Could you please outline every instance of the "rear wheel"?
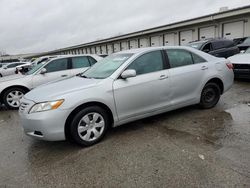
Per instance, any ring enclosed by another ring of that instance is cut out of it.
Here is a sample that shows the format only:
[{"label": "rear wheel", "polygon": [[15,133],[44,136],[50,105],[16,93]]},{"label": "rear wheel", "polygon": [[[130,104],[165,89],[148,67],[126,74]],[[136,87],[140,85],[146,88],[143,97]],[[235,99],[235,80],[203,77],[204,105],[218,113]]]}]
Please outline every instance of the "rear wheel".
[{"label": "rear wheel", "polygon": [[76,114],[71,124],[70,129],[71,138],[78,144],[84,146],[90,146],[95,144],[99,142],[104,136],[107,130],[107,128],[109,124],[109,118],[107,113],[105,110],[98,106],[91,106],[85,108]]},{"label": "rear wheel", "polygon": [[218,102],[220,98],[221,92],[219,86],[215,83],[207,83],[203,89],[201,94],[201,98],[200,101],[199,106],[204,109],[209,109],[214,107]]},{"label": "rear wheel", "polygon": [[0,77],[2,77],[2,74],[0,74]]},{"label": "rear wheel", "polygon": [[15,110],[19,108],[20,104],[20,99],[28,92],[21,88],[12,88],[4,92],[3,97],[3,102],[8,109],[10,109]]}]

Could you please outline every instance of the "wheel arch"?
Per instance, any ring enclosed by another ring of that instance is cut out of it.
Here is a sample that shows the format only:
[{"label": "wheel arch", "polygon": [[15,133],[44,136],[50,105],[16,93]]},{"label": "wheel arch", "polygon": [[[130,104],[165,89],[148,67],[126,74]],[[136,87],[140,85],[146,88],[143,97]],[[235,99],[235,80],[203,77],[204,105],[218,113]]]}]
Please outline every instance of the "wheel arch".
[{"label": "wheel arch", "polygon": [[27,87],[20,85],[13,85],[15,86],[10,86],[4,89],[0,94],[0,100],[1,104],[3,101],[3,97],[5,92],[10,89],[15,88],[20,88],[28,92],[31,90]]},{"label": "wheel arch", "polygon": [[98,106],[102,108],[107,112],[111,122],[110,126],[112,126],[114,122],[114,118],[113,113],[109,107],[105,104],[100,102],[94,101],[90,102],[88,102],[80,105],[73,110],[69,115],[66,120],[64,127],[65,137],[66,139],[70,139],[69,128],[70,130],[70,124],[76,114],[83,109],[87,107],[94,106]]},{"label": "wheel arch", "polygon": [[214,83],[218,84],[218,87],[219,85],[221,96],[223,94],[224,90],[224,84],[222,80],[220,78],[216,77],[214,78],[213,78],[207,81],[205,85],[209,83]]}]

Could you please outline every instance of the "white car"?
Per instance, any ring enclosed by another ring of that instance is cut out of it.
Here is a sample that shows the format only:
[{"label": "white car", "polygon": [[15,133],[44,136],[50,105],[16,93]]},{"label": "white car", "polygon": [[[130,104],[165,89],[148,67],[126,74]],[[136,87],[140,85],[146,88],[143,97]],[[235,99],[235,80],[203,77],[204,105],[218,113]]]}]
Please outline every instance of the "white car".
[{"label": "white car", "polygon": [[37,58],[33,61],[27,62],[26,64],[17,66],[16,68],[17,72],[25,73],[27,72],[37,65],[43,62],[56,57],[60,57],[59,56],[55,56],[55,55],[53,56],[44,56]]},{"label": "white car", "polygon": [[63,79],[71,77],[83,72],[102,58],[96,55],[72,55],[70,56],[60,56],[55,58],[49,59],[39,64],[32,69],[24,75],[18,74],[0,79],[0,103],[4,104],[8,109],[17,109],[20,105],[20,100],[25,93],[36,87],[46,83]]},{"label": "white car", "polygon": [[250,79],[250,48],[249,48],[243,53],[232,56],[228,58],[231,62],[232,63],[234,68],[233,67],[235,78],[243,78]]},{"label": "white car", "polygon": [[27,63],[21,62],[14,62],[16,63],[11,63],[4,65],[0,68],[0,77],[2,77],[12,75],[16,73],[16,67],[21,65],[25,65]]}]

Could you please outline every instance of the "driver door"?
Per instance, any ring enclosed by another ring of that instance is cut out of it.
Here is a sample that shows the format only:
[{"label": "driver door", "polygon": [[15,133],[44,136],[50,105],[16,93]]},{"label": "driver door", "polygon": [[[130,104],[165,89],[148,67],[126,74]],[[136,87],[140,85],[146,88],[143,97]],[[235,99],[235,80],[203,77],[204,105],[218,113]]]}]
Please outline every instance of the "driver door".
[{"label": "driver door", "polygon": [[69,62],[69,58],[61,58],[63,59],[59,59],[53,60],[47,64],[42,68],[44,68],[46,69],[46,73],[43,74],[39,73],[33,76],[32,81],[33,88],[37,87],[38,86],[49,82],[64,79],[70,77],[72,75]]},{"label": "driver door", "polygon": [[138,58],[127,67],[127,69],[134,69],[138,76],[125,79],[119,78],[113,82],[113,86],[114,94],[118,116],[120,120],[124,120],[141,115],[152,112],[152,111],[161,109],[163,107],[170,105],[169,94],[170,96],[170,90],[169,73],[164,64],[161,51],[160,50],[147,53],[143,55]]}]

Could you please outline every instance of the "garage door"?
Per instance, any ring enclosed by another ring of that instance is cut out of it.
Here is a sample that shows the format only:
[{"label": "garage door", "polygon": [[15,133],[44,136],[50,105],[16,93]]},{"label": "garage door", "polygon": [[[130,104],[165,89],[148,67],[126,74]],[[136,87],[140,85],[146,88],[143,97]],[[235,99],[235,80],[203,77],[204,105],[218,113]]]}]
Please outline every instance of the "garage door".
[{"label": "garage door", "polygon": [[242,21],[238,21],[240,22],[235,22],[231,23],[223,24],[223,37],[230,39],[239,38],[244,37],[244,22]]},{"label": "garage door", "polygon": [[87,54],[91,54],[91,49],[89,48],[87,48]]},{"label": "garage door", "polygon": [[114,52],[118,52],[121,51],[120,48],[120,43],[115,43],[114,46]]},{"label": "garage door", "polygon": [[91,47],[91,52],[92,54],[96,54],[96,52],[95,47]]},{"label": "garage door", "polygon": [[101,48],[102,47],[98,46],[96,48],[96,54],[101,54]]},{"label": "garage door", "polygon": [[199,30],[199,40],[204,40],[210,38],[215,38],[215,26],[209,26],[211,27],[207,27],[201,28]]},{"label": "garage door", "polygon": [[102,54],[107,54],[106,45],[102,45],[101,48]]},{"label": "garage door", "polygon": [[165,34],[164,37],[164,42],[165,46],[171,46],[175,45],[175,34],[173,33],[169,34]]},{"label": "garage door", "polygon": [[151,45],[152,47],[163,46],[163,37],[161,36],[154,36],[152,37],[151,38]]},{"label": "garage door", "polygon": [[150,47],[149,46],[149,39],[147,38],[143,38],[139,39],[140,44],[140,48]]},{"label": "garage door", "polygon": [[133,49],[138,48],[138,40],[131,40],[129,41],[130,47],[130,49]]},{"label": "garage door", "polygon": [[121,41],[121,51],[129,49],[128,46],[128,42],[127,41],[123,41],[122,43]]},{"label": "garage door", "polygon": [[192,37],[193,33],[192,30],[187,30],[189,31],[184,31],[180,32],[180,45],[185,45],[192,41],[193,41],[193,35]]},{"label": "garage door", "polygon": [[108,52],[106,53],[111,54],[113,53],[113,45],[112,44],[108,44],[107,46]]}]

